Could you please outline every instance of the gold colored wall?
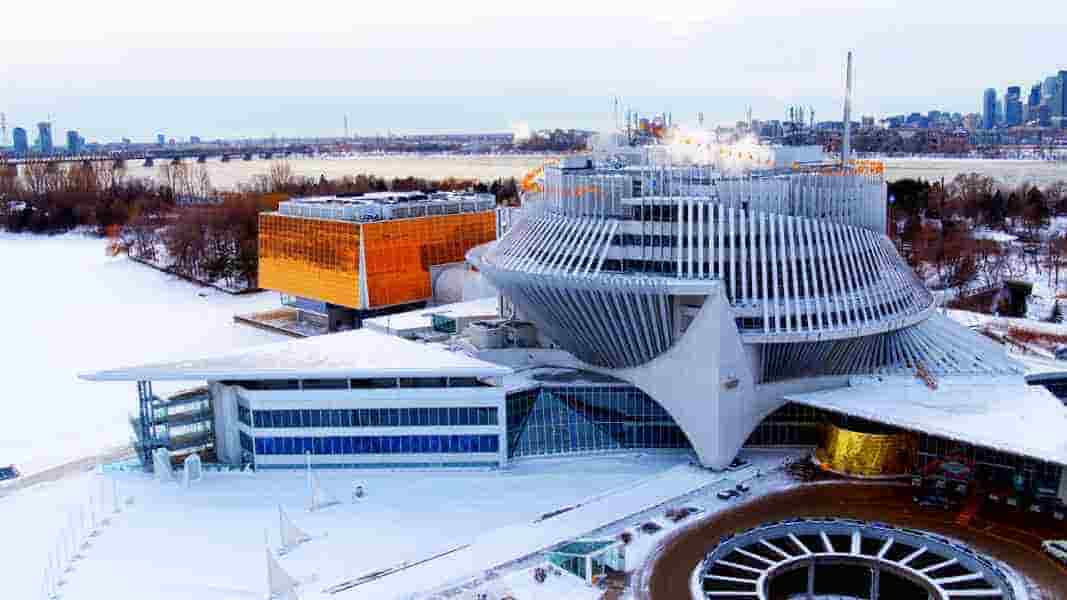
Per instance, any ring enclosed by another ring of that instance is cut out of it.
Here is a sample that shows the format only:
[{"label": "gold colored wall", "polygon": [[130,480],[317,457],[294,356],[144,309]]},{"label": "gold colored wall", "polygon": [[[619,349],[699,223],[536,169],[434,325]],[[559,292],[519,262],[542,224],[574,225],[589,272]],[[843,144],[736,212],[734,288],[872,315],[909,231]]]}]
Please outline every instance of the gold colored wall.
[{"label": "gold colored wall", "polygon": [[494,240],[496,236],[495,211],[396,220],[362,224],[369,309],[431,298],[430,266],[463,261],[467,251],[476,246]]},{"label": "gold colored wall", "polygon": [[885,477],[908,474],[912,471],[915,443],[914,435],[907,432],[888,434],[869,434],[848,430],[831,424],[824,426],[822,443],[816,451],[816,458],[828,470],[841,474],[858,477]]},{"label": "gold colored wall", "polygon": [[358,223],[293,217],[262,213],[259,218],[259,285],[264,288],[278,291],[286,294],[316,299],[351,308],[361,308],[359,289],[359,244],[360,232]]}]

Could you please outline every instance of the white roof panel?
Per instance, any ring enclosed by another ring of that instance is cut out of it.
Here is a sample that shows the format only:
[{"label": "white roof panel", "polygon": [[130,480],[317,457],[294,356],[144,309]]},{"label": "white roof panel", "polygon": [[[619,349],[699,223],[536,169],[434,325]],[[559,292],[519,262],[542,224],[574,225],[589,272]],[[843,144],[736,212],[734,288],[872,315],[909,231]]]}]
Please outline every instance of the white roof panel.
[{"label": "white roof panel", "polygon": [[819,392],[785,395],[787,400],[829,411],[846,414],[877,422],[1067,466],[1067,407],[1044,387],[1027,385],[1022,377],[947,377],[937,379],[937,389],[931,389],[917,377],[853,377],[848,387]]},{"label": "white roof panel", "polygon": [[454,376],[481,377],[501,376],[511,373],[510,369],[437,346],[419,343],[365,329],[263,345],[218,355],[171,362],[157,363],[113,369],[79,375],[84,379],[98,381],[129,381],[263,379]]},{"label": "white roof panel", "polygon": [[371,325],[376,329],[383,331],[401,332],[432,328],[432,316],[437,314],[455,318],[489,318],[498,316],[498,299],[494,296],[467,301],[418,309],[401,313],[376,317],[364,320],[364,325]]}]

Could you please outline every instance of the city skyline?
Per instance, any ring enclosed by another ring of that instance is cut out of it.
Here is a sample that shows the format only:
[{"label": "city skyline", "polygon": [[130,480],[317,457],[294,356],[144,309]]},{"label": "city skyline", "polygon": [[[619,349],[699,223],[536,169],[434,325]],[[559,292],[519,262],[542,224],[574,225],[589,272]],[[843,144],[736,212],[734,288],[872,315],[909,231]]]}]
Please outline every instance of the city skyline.
[{"label": "city skyline", "polygon": [[[190,9],[162,23],[130,5],[116,19],[89,8],[73,7],[75,17],[41,30],[15,27],[0,45],[20,62],[2,65],[3,106],[9,125],[29,128],[53,113],[56,130],[77,129],[88,141],[151,140],[158,133],[177,138],[340,136],[346,114],[354,135],[440,131],[504,131],[518,126],[602,129],[612,126],[612,97],[646,113],[671,111],[679,123],[694,123],[700,111],[714,124],[741,120],[749,105],[760,119],[783,119],[787,105],[814,106],[817,120],[840,119],[844,54],[852,48],[857,56],[855,115],[887,115],[935,110],[979,114],[982,89],[1028,86],[1063,67],[1048,54],[1047,40],[1067,18],[1067,7],[1046,7],[1040,18],[1017,15],[978,16],[963,3],[873,2],[857,7],[832,0],[801,7],[777,2],[755,7],[733,3],[648,15],[646,7],[593,2],[565,12],[562,2],[538,6],[546,12],[570,13],[567,18],[516,14],[484,2],[464,9],[431,7],[412,16],[390,9],[311,3],[300,13],[314,18],[294,20],[268,7],[248,15],[232,8]],[[38,8],[19,5],[10,23],[53,21]],[[987,43],[993,39],[1013,39],[1010,45]]]}]

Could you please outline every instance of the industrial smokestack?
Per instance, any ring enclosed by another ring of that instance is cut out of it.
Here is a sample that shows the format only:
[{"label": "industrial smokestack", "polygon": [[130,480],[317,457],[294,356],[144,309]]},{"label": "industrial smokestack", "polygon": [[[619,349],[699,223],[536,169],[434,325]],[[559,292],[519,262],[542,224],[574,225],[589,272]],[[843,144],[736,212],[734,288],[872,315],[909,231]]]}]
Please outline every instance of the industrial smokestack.
[{"label": "industrial smokestack", "polygon": [[850,50],[847,55],[846,78],[846,90],[844,104],[844,131],[842,145],[842,167],[847,168],[849,164],[850,154],[851,118],[852,73],[852,53]]}]

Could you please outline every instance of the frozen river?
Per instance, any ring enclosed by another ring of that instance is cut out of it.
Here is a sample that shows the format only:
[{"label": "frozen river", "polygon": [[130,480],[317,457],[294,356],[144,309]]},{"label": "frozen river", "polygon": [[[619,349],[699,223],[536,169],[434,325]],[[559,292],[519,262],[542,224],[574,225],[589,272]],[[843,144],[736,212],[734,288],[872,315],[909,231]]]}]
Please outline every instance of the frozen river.
[{"label": "frozen river", "polygon": [[[25,474],[128,443],[132,432],[126,417],[137,409],[135,384],[83,382],[75,377],[78,372],[206,353],[277,340],[280,336],[232,323],[232,315],[278,305],[275,293],[235,296],[196,286],[126,259],[105,257],[105,241],[72,234],[52,237],[0,233],[0,277],[7,291],[0,295],[0,312],[6,316],[1,336],[4,418],[0,420],[0,465],[15,463]],[[156,392],[169,389],[157,384]]]},{"label": "frozen river", "polygon": [[[371,174],[387,178],[410,176],[429,179],[454,178],[475,178],[487,181],[509,177],[519,178],[545,161],[546,156],[495,156],[491,155],[469,156],[411,156],[392,155],[388,156],[358,156],[328,159],[297,157],[288,159],[294,175],[301,177],[334,179],[362,174]],[[1012,160],[893,158],[885,159],[887,179],[915,178],[952,180],[957,174],[975,172],[992,176],[1007,184],[1016,184],[1026,181],[1041,184],[1067,178],[1067,162],[1048,162]],[[209,159],[206,164],[213,184],[220,189],[233,189],[249,182],[257,175],[266,175],[273,161],[256,158],[250,161],[234,160],[224,163],[217,159]],[[130,163],[128,172],[130,176],[158,178],[159,167],[145,167],[140,163]]]}]

